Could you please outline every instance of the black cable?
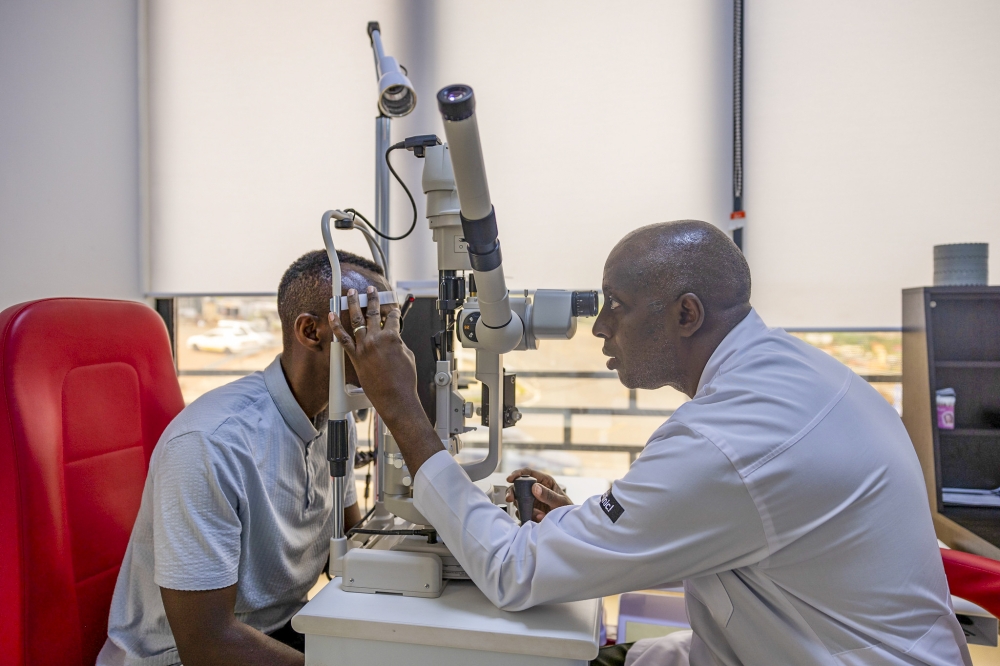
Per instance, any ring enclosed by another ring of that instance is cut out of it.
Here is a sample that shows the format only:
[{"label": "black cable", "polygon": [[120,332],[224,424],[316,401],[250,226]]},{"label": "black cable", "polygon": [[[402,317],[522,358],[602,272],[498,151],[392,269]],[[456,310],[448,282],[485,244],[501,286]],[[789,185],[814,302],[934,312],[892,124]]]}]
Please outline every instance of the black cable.
[{"label": "black cable", "polygon": [[[364,524],[370,517],[374,512],[376,507],[374,505],[358,523],[358,525]],[[354,533],[357,528],[353,528],[349,530],[345,536],[349,536]]]},{"label": "black cable", "polygon": [[347,532],[347,536],[355,534],[385,535],[392,536],[422,536],[428,539],[428,543],[432,544],[437,543],[437,532],[433,529],[413,529],[409,530],[403,529],[378,530],[374,529],[353,528]]},{"label": "black cable", "polygon": [[404,190],[411,204],[413,215],[413,219],[409,228],[404,234],[394,237],[383,233],[374,226],[371,222],[355,209],[351,208],[345,209],[345,212],[353,213],[357,217],[361,219],[376,235],[390,241],[396,241],[404,239],[410,235],[414,230],[416,226],[418,217],[418,213],[415,201],[409,189],[393,167],[389,159],[389,153],[394,150],[405,147],[403,143],[399,143],[392,146],[386,151],[385,158],[389,170]]}]

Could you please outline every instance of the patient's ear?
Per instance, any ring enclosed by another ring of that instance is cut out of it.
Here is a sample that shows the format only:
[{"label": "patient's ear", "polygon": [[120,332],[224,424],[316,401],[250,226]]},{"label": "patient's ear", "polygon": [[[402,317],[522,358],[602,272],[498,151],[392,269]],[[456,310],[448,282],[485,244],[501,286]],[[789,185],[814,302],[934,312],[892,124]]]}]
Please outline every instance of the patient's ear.
[{"label": "patient's ear", "polygon": [[321,351],[323,346],[321,338],[321,328],[319,318],[314,315],[307,313],[302,313],[297,316],[294,325],[294,334],[295,338],[299,344],[313,351]]}]

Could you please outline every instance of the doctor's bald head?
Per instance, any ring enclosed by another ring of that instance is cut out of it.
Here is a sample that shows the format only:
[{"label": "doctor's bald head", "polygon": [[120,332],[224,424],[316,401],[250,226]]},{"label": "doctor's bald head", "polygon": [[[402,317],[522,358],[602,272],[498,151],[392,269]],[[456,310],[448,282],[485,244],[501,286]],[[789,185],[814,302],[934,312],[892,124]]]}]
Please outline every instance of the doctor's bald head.
[{"label": "doctor's bald head", "polygon": [[605,304],[594,326],[594,334],[605,339],[604,353],[612,357],[607,366],[618,370],[620,380],[630,388],[657,388],[670,385],[692,396],[699,376],[711,353],[726,334],[750,312],[751,275],[745,257],[729,237],[713,225],[701,221],[685,220],[641,227],[625,236],[612,250],[605,265],[604,284]]},{"label": "doctor's bald head", "polygon": [[614,262],[618,265],[622,276],[634,285],[657,297],[676,298],[685,293],[696,293],[708,309],[726,310],[749,303],[751,292],[751,274],[743,253],[727,235],[715,226],[694,219],[649,225],[635,230],[624,237],[610,253],[607,264]]}]

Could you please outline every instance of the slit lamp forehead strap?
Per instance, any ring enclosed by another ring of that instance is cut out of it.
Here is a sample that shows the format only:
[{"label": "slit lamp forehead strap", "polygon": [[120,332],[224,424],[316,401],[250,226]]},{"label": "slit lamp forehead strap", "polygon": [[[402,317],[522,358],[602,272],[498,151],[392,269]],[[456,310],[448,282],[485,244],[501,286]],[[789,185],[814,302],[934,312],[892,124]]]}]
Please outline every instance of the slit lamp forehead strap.
[{"label": "slit lamp forehead strap", "polygon": [[[398,303],[395,292],[393,291],[380,291],[378,294],[380,305],[394,304]],[[367,293],[358,293],[359,305],[362,309],[367,307],[368,303],[368,297]],[[348,309],[348,300],[346,296],[340,296],[340,307],[338,311],[344,311]]]}]

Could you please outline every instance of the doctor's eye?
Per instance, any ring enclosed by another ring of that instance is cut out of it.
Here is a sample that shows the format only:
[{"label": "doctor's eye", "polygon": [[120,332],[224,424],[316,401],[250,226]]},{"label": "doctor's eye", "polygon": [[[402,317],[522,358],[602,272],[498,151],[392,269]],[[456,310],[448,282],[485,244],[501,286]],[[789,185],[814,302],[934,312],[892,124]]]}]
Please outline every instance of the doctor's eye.
[{"label": "doctor's eye", "polygon": [[619,308],[621,304],[617,300],[612,297],[608,297],[607,300],[609,308],[613,310]]}]

